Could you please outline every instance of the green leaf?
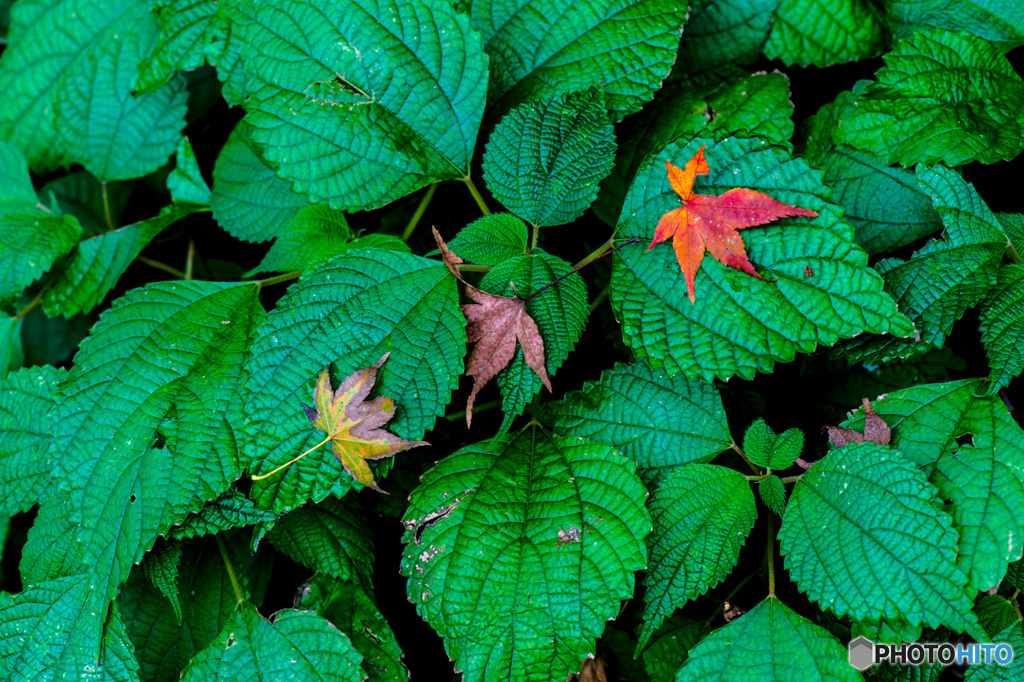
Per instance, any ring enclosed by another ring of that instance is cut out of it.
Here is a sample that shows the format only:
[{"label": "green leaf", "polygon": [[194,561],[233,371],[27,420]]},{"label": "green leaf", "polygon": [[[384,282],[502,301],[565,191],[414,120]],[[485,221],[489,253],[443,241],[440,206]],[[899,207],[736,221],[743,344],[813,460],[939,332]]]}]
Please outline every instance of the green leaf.
[{"label": "green leaf", "polygon": [[677,65],[673,73],[693,73],[707,70],[731,63],[746,64],[759,59],[773,23],[773,13],[780,0],[715,0],[710,2],[694,3],[690,8],[690,14],[684,30],[677,58]]},{"label": "green leaf", "polygon": [[[526,302],[526,310],[536,324],[544,343],[545,366],[549,376],[553,376],[566,359],[582,333],[588,316],[586,287],[581,277],[575,273]],[[480,282],[480,288],[489,293],[527,298],[535,291],[572,271],[572,266],[559,258],[536,249],[532,254],[509,259],[490,269]],[[527,366],[520,347],[513,359],[497,378],[503,399],[502,409],[505,413],[502,429],[506,431],[512,420],[524,410],[543,385],[536,373]]]},{"label": "green leaf", "polygon": [[794,65],[823,67],[878,56],[888,46],[889,38],[884,22],[885,14],[881,5],[871,0],[781,0],[774,14],[772,28],[764,53],[770,59],[779,59],[788,66]]},{"label": "green leaf", "polygon": [[[241,471],[233,429],[227,415],[232,402],[239,402],[250,330],[262,316],[255,285],[176,281],[155,283],[119,298],[101,318],[75,356],[75,366],[60,387],[50,421],[54,426],[48,456],[54,458],[53,483],[58,490],[42,507],[22,560],[29,582],[64,575],[76,564],[95,568],[110,596],[158,535],[228,487]],[[174,435],[163,448],[157,442],[157,429],[174,419]]]},{"label": "green leaf", "polygon": [[620,126],[620,141],[613,171],[603,183],[595,211],[611,225],[616,222],[630,184],[645,158],[681,136],[692,136],[704,129],[734,132],[745,130],[749,135],[765,137],[772,144],[792,150],[791,138],[794,132],[788,78],[780,73],[746,74],[739,70],[690,80],[678,80],[659,92],[651,103]]},{"label": "green leaf", "polygon": [[865,637],[874,642],[890,643],[913,642],[921,638],[923,630],[921,625],[912,625],[899,619],[882,619],[880,620],[867,620],[853,621],[850,633],[851,640],[861,636]]},{"label": "green leaf", "polygon": [[640,109],[658,88],[672,66],[687,8],[669,0],[597,0],[583,4],[564,0],[529,0],[522,2],[507,0],[476,0],[471,7],[472,24],[482,35],[491,63],[489,98],[502,111],[520,103],[600,86],[607,96],[608,107],[617,120]]},{"label": "green leaf", "polygon": [[60,217],[49,215],[41,210],[30,210],[0,215],[0,302],[9,300],[17,296],[30,284],[51,268],[59,257],[69,252],[76,244],[82,230],[77,220],[71,215]]},{"label": "green leaf", "polygon": [[47,366],[25,368],[8,374],[0,383],[0,487],[4,492],[0,502],[0,515],[9,516],[26,511],[49,495],[49,475],[53,462],[46,457],[49,444],[49,413],[55,406],[55,395],[58,385],[67,375],[67,371]]},{"label": "green leaf", "polygon": [[[300,405],[312,401],[314,383],[321,370],[333,361],[337,377],[374,364],[387,350],[391,355],[378,374],[376,394],[395,399],[397,410],[388,430],[405,439],[419,439],[445,407],[464,367],[465,323],[459,309],[456,281],[440,263],[397,251],[367,249],[350,251],[318,266],[293,285],[258,330],[250,349],[248,394],[245,409],[252,428],[249,473],[268,472],[320,442],[322,434],[312,427]],[[321,448],[272,477],[254,483],[251,494],[259,506],[279,512],[295,508],[309,499],[317,502],[332,493],[340,496],[352,486],[351,480],[329,449]]]},{"label": "green leaf", "polygon": [[913,339],[879,338],[858,339],[842,347],[838,352],[852,361],[883,362],[912,355],[943,344],[953,325],[966,311],[980,302],[997,281],[999,265],[1008,242],[997,220],[973,187],[952,170],[940,166],[933,168],[918,166],[917,175],[922,188],[933,197],[933,202],[945,226],[944,239],[931,240],[909,260],[886,259],[875,266],[885,279],[885,290],[893,296],[902,312],[913,321],[918,334]]},{"label": "green leaf", "polygon": [[688,380],[681,376],[669,377],[664,371],[652,369],[642,361],[629,365],[618,364],[612,369],[604,371],[599,380],[586,383],[581,391],[570,393],[561,401],[545,406],[544,415],[560,433],[602,443],[618,450],[635,461],[646,484],[650,485],[677,466],[693,462],[707,462],[732,444],[725,413],[718,392],[713,385],[699,380]]},{"label": "green leaf", "polygon": [[677,612],[663,622],[662,626],[654,633],[642,655],[645,669],[653,682],[671,682],[693,648],[706,635],[707,625],[704,621],[697,621],[684,616],[681,612]]},{"label": "green leaf", "polygon": [[[182,544],[183,558],[176,584],[183,616],[180,623],[167,598],[144,577],[141,570],[134,570],[119,592],[118,603],[139,664],[141,679],[157,682],[177,682],[182,670],[193,656],[212,642],[226,625],[238,604],[238,597],[234,588],[236,584],[244,596],[254,601],[260,600],[271,573],[272,561],[265,551],[254,555],[250,552],[247,532],[229,532],[222,536],[225,554],[220,553],[219,542],[212,538]],[[225,562],[226,556],[234,573],[233,578]]]},{"label": "green leaf", "polygon": [[353,0],[287,0],[271,4],[255,4],[250,21],[243,26],[241,53],[247,80],[246,119],[265,156],[296,191],[338,209],[354,210],[378,207],[438,180],[467,177],[484,106],[488,68],[479,35],[469,27],[469,17],[458,13],[444,0],[391,0],[368,9]]},{"label": "green leaf", "polygon": [[336,680],[340,682],[359,682],[365,678],[360,666],[361,657],[347,637],[325,619],[311,612],[287,609],[276,612],[272,621],[265,620],[251,603],[241,603],[217,639],[190,661],[181,675],[182,682],[203,682],[213,679],[251,679],[283,677],[313,680]]},{"label": "green leaf", "polygon": [[840,119],[856,109],[854,93],[848,91],[839,94],[834,102],[823,107],[808,122],[806,157],[811,164],[822,169],[825,182],[833,188],[832,200],[844,208],[844,216],[854,228],[856,242],[873,255],[899,249],[941,229],[940,217],[933,207],[931,199],[921,188],[913,171],[900,166],[890,166],[883,154],[876,150],[861,150],[833,142],[833,136],[838,132]]},{"label": "green leaf", "polygon": [[0,313],[0,378],[4,377],[8,372],[20,368],[24,363],[24,349],[22,341],[22,323],[20,318]]},{"label": "green leaf", "polygon": [[847,650],[829,632],[794,612],[774,596],[770,596],[747,613],[705,638],[693,649],[675,679],[679,682],[698,681],[754,682],[770,679],[780,682],[845,681],[855,682],[863,678],[848,662]]},{"label": "green leaf", "polygon": [[0,214],[4,214],[21,211],[35,209],[40,203],[34,190],[27,163],[19,150],[9,143],[0,140]]},{"label": "green leaf", "polygon": [[301,208],[286,225],[279,227],[274,243],[258,267],[249,273],[303,271],[348,250],[352,233],[344,214],[320,203]]},{"label": "green leaf", "polygon": [[365,516],[351,494],[341,499],[330,497],[316,504],[307,504],[283,516],[267,535],[267,539],[278,549],[295,561],[305,565],[321,574],[357,583],[372,574],[373,552],[373,541],[366,526]]},{"label": "green leaf", "polygon": [[[126,5],[123,14],[101,34],[96,36],[86,50],[69,64],[56,90],[54,105],[55,122],[60,145],[69,160],[80,163],[102,181],[130,179],[147,175],[165,164],[182,138],[188,94],[183,79],[177,78],[154,92],[137,95],[133,93],[138,64],[148,52],[157,30],[154,20],[146,14],[148,7],[146,2],[118,3]],[[95,20],[102,16],[95,0],[64,0],[54,4],[54,13],[70,12],[71,16],[56,19],[70,24]],[[78,51],[78,44],[48,49],[47,58],[54,52]],[[33,157],[29,155],[30,162],[35,168]]]},{"label": "green leaf", "polygon": [[1011,244],[1017,252],[1024,251],[1024,214],[997,213],[997,217],[1004,231],[1010,238]]},{"label": "green leaf", "polygon": [[776,475],[772,475],[758,483],[758,492],[761,499],[767,508],[780,516],[784,516],[786,504],[786,494],[785,487],[780,478]]},{"label": "green leaf", "polygon": [[448,245],[449,249],[469,262],[493,266],[507,260],[527,253],[528,230],[523,221],[510,214],[504,213],[497,213],[484,216],[461,229]]},{"label": "green leaf", "polygon": [[184,539],[203,536],[245,526],[269,523],[277,519],[276,515],[259,508],[241,492],[234,488],[230,488],[216,499],[209,502],[198,511],[192,513],[180,524],[171,529],[167,535],[168,539]]},{"label": "green leaf", "polygon": [[458,450],[428,471],[413,494],[404,521],[406,528],[402,573],[408,577],[407,589],[421,616],[444,637],[447,652],[468,681],[488,678],[548,681],[578,670],[582,659],[594,652],[594,641],[620,608],[620,600],[633,594],[634,572],[646,563],[643,539],[650,529],[650,517],[642,505],[646,493],[631,461],[606,446],[551,435],[534,425],[509,438],[497,438]]},{"label": "green leaf", "polygon": [[930,480],[938,489],[942,498],[950,501],[950,512],[959,535],[958,567],[970,577],[970,585],[981,592],[996,587],[1005,575],[1009,562],[1019,559],[1024,548],[1020,530],[1024,527],[1024,438],[1019,438],[1014,449],[963,446],[957,451],[944,453],[937,462]]},{"label": "green leaf", "polygon": [[967,577],[956,567],[957,537],[948,515],[932,506],[935,490],[916,466],[885,446],[863,443],[835,449],[806,472],[795,486],[786,509],[779,537],[786,566],[799,589],[840,616],[848,614],[856,619],[905,618],[910,624],[947,625],[959,631],[976,624],[965,590]]},{"label": "green leaf", "polygon": [[990,163],[1013,158],[1024,149],[1024,83],[1004,56],[991,44],[967,33],[932,30],[904,38],[884,57],[885,65],[876,74],[877,82],[867,86],[857,101],[855,111],[842,119],[840,128],[834,135],[836,142],[867,150],[885,150],[888,162],[906,165],[941,162],[953,167],[974,161]]},{"label": "green leaf", "polygon": [[171,604],[178,624],[182,624],[182,612],[178,589],[178,577],[182,554],[182,545],[178,542],[171,542],[155,547],[145,555],[140,567],[145,576]]},{"label": "green leaf", "polygon": [[992,395],[1008,385],[1010,381],[1024,370],[1024,265],[1014,264],[1000,267],[996,286],[980,304],[980,330],[991,370],[989,378],[988,394]]},{"label": "green leaf", "polygon": [[965,682],[1013,682],[1020,679],[1024,672],[1024,632],[1022,632],[1022,623],[1018,621],[992,637],[992,641],[998,643],[1009,643],[1013,649],[1013,661],[1007,665],[975,665],[970,667],[965,676]]},{"label": "green leaf", "polygon": [[363,656],[363,670],[370,682],[400,681],[409,680],[409,674],[402,662],[403,652],[385,618],[381,615],[373,601],[357,584],[316,574],[311,580],[302,586],[298,608],[314,610],[349,636],[354,646]]},{"label": "green leaf", "polygon": [[106,220],[109,212],[111,222],[115,224],[133,192],[132,182],[112,182],[106,184],[106,207],[104,203],[104,185],[87,171],[81,170],[64,175],[44,184],[37,193],[40,204],[50,204],[56,199],[60,212],[73,214],[79,221],[85,232],[93,235],[102,233],[112,229]]},{"label": "green leaf", "polygon": [[770,469],[779,470],[788,468],[801,454],[804,443],[804,434],[799,428],[791,428],[777,436],[763,419],[757,419],[748,428],[744,436],[743,449],[748,459],[756,465]]},{"label": "green leaf", "polygon": [[888,23],[896,39],[901,39],[918,31],[924,31],[930,28],[943,28],[953,30],[965,30],[992,43],[1005,52],[1024,43],[1024,7],[1011,0],[886,0],[886,14]]},{"label": "green leaf", "polygon": [[213,40],[217,27],[212,20],[218,8],[217,4],[201,0],[153,0],[151,11],[159,27],[159,35],[150,55],[140,62],[137,90],[145,92],[157,88],[170,80],[176,72],[197,68],[203,64],[208,44]]},{"label": "green leaf", "polygon": [[42,682],[81,678],[82,672],[88,670],[94,679],[115,682],[136,682],[138,668],[122,622],[115,608],[107,620],[107,602],[101,589],[95,589],[96,574],[84,573],[40,583],[0,602],[0,677],[6,680],[29,680]]},{"label": "green leaf", "polygon": [[550,97],[521,105],[504,116],[489,138],[483,158],[483,172],[487,188],[508,210],[536,226],[550,226],[568,224],[579,218],[597,197],[599,183],[612,169],[615,151],[615,135],[604,104],[604,95],[596,88],[582,92]]},{"label": "green leaf", "polygon": [[984,594],[978,600],[974,609],[980,623],[989,637],[994,637],[1017,621],[1017,617],[1014,605],[1004,597],[994,594]]},{"label": "green leaf", "polygon": [[213,217],[223,229],[236,238],[252,242],[268,241],[276,236],[308,202],[304,197],[292,191],[289,184],[276,176],[273,167],[263,160],[251,138],[250,130],[244,120],[234,128],[215,163],[210,204]]},{"label": "green leaf", "polygon": [[47,315],[71,317],[77,314],[90,311],[100,304],[117,284],[120,278],[147,245],[166,228],[193,213],[204,210],[201,205],[188,203],[175,203],[162,209],[160,215],[131,225],[82,240],[69,258],[63,270],[48,290],[43,295],[42,306]]},{"label": "green leaf", "polygon": [[167,185],[174,201],[189,202],[208,206],[210,202],[210,189],[200,171],[194,152],[187,138],[182,138],[176,150],[176,167],[168,174]]},{"label": "green leaf", "polygon": [[782,150],[755,139],[698,137],[689,141],[682,139],[647,159],[630,188],[616,235],[621,238],[649,238],[662,215],[679,202],[665,175],[665,160],[687,160],[704,144],[711,173],[696,180],[695,192],[716,194],[740,184],[769,194],[776,200],[820,212],[816,219],[792,218],[745,230],[743,237],[750,260],[772,281],[760,281],[706,257],[696,280],[697,304],[691,304],[672,248],[657,248],[646,254],[643,244],[617,251],[611,279],[611,304],[623,328],[623,339],[638,356],[667,371],[706,378],[753,377],[756,371],[770,372],[776,361],[791,361],[797,352],[810,352],[818,344],[831,344],[862,332],[906,334],[912,330],[908,321],[898,314],[891,298],[882,292],[882,279],[867,266],[867,255],[852,243],[852,228],[840,218],[841,209],[825,200],[831,190],[820,183],[820,174]]},{"label": "green leaf", "polygon": [[742,474],[726,468],[707,464],[691,464],[679,468],[667,475],[654,490],[649,504],[654,528],[648,540],[650,563],[644,583],[646,588],[644,618],[638,637],[637,653],[643,650],[652,634],[675,609],[707,592],[730,574],[738,560],[740,551],[757,518],[756,504],[748,482]]}]

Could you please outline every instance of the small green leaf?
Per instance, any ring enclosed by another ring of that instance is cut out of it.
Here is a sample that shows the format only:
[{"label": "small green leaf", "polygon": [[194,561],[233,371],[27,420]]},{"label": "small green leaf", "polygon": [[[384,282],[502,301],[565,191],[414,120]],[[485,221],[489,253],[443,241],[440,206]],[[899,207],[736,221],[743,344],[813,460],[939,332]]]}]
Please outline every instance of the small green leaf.
[{"label": "small green leaf", "polygon": [[246,120],[265,157],[297,192],[342,211],[379,207],[434,181],[467,177],[486,96],[488,65],[479,34],[471,29],[469,19],[442,0],[389,0],[378,5],[363,6],[353,0],[284,0],[272,4],[254,3],[249,20],[241,27],[241,55],[247,79]]},{"label": "small green leaf", "polygon": [[759,280],[707,258],[696,278],[697,304],[691,304],[672,249],[656,249],[646,254],[643,244],[625,248],[615,254],[610,293],[612,307],[623,328],[623,340],[638,356],[670,373],[704,378],[753,377],[757,371],[770,372],[776,361],[790,361],[795,355],[864,331],[909,335],[911,327],[882,288],[881,278],[867,266],[867,255],[852,242],[853,230],[840,217],[842,209],[826,200],[832,190],[821,184],[820,172],[755,138],[682,138],[646,160],[630,188],[616,236],[649,239],[663,213],[679,203],[665,176],[665,161],[688,159],[704,144],[711,174],[697,179],[695,192],[717,194],[740,185],[764,192],[780,201],[819,212],[817,219],[792,218],[745,230],[743,236],[749,258],[771,281]]},{"label": "small green leaf", "polygon": [[996,286],[980,304],[980,330],[991,370],[989,378],[988,394],[994,394],[1007,385],[1024,370],[1024,265],[1014,264],[1000,267]]},{"label": "small green leaf", "polygon": [[679,682],[758,682],[769,679],[785,682],[857,682],[863,678],[849,663],[847,649],[827,631],[791,610],[776,597],[770,596],[747,613],[706,637],[694,648],[675,678]]},{"label": "small green leaf", "polygon": [[877,82],[868,85],[856,102],[856,110],[843,118],[835,137],[836,141],[861,149],[886,152],[888,163],[914,164],[943,162],[951,167],[974,161],[990,164],[1017,156],[1024,147],[1024,83],[1006,58],[991,44],[964,31],[957,33],[937,29],[912,35],[898,42],[893,50],[884,56],[885,64],[876,74]]},{"label": "small green leaf", "polygon": [[69,215],[59,217],[48,215],[41,210],[31,210],[0,215],[0,302],[8,301],[15,297],[52,267],[59,257],[71,251],[82,233],[81,227],[76,219]]},{"label": "small green leaf", "polygon": [[245,526],[269,523],[277,519],[277,515],[260,509],[241,492],[232,487],[213,500],[208,502],[197,512],[190,513],[182,523],[173,527],[167,535],[169,539],[185,539],[204,536]]},{"label": "small green leaf", "polygon": [[181,674],[182,682],[204,682],[214,679],[256,679],[274,674],[301,679],[328,679],[343,682],[361,682],[364,678],[361,666],[361,656],[346,636],[328,621],[312,612],[287,609],[276,612],[272,621],[265,620],[252,604],[245,602],[239,606],[217,639],[193,658]]},{"label": "small green leaf", "polygon": [[852,361],[883,362],[912,355],[943,344],[954,324],[966,311],[980,302],[997,281],[999,266],[1008,241],[997,220],[973,187],[952,170],[941,166],[933,168],[918,166],[917,174],[922,187],[931,196],[945,227],[944,238],[932,240],[906,261],[893,258],[882,261],[875,267],[885,278],[885,289],[896,301],[901,312],[913,321],[918,334],[914,339],[882,338],[858,339],[842,347],[837,353]]},{"label": "small green leaf", "polygon": [[176,150],[176,167],[168,174],[167,185],[174,201],[189,202],[209,206],[211,190],[200,172],[194,152],[187,138],[182,138]]},{"label": "small green leaf", "polygon": [[330,258],[348,250],[352,233],[344,214],[320,203],[303,207],[284,225],[279,227],[274,243],[260,264],[249,275],[261,272],[279,272],[304,271]]},{"label": "small green leaf", "polygon": [[182,553],[182,544],[174,541],[157,546],[146,554],[140,566],[143,573],[153,586],[157,588],[168,600],[171,604],[178,624],[182,624],[182,612],[178,588],[178,579]]},{"label": "small green leaf", "polygon": [[681,376],[669,377],[664,371],[651,369],[646,363],[637,362],[631,365],[618,364],[612,369],[604,371],[599,380],[585,384],[582,391],[570,393],[561,401],[545,406],[544,414],[556,429],[566,435],[579,437],[609,445],[635,460],[644,482],[649,485],[677,466],[693,462],[707,462],[732,444],[725,412],[715,386],[700,380],[688,380]]},{"label": "small green leaf", "polygon": [[[544,358],[548,375],[553,376],[566,359],[581,335],[588,316],[586,287],[581,277],[575,273],[526,302],[526,310],[536,324],[544,343]],[[518,295],[524,298],[572,270],[572,266],[561,259],[536,249],[531,255],[519,256],[505,261],[489,270],[480,283],[480,288],[486,292],[506,296]],[[541,379],[526,364],[522,350],[518,348],[513,359],[497,378],[503,398],[502,408],[505,414],[502,430],[507,430],[513,418],[519,415],[543,386]]]},{"label": "small green leaf", "polygon": [[910,624],[947,625],[960,632],[976,623],[966,591],[967,578],[956,565],[957,541],[949,516],[931,504],[935,491],[918,468],[890,448],[862,442],[833,450],[804,474],[792,492],[778,537],[790,576],[809,597],[837,614],[862,619],[903,616]]},{"label": "small green leaf", "polygon": [[779,58],[785,65],[816,66],[821,67],[878,56],[887,47],[889,38],[884,23],[885,13],[881,6],[870,0],[781,0],[774,14],[772,28],[764,53],[770,59]]},{"label": "small green leaf", "polygon": [[316,504],[307,504],[281,517],[266,537],[275,547],[294,560],[307,566],[321,574],[356,583],[372,574],[373,552],[373,542],[366,527],[365,517],[353,495],[348,495],[341,499],[330,497]]},{"label": "small green leaf", "polygon": [[448,245],[449,249],[470,262],[493,266],[514,257],[525,255],[527,251],[528,230],[523,221],[510,214],[504,213],[495,213],[483,217],[462,228],[456,236]]},{"label": "small green leaf", "polygon": [[902,39],[918,31],[925,31],[931,28],[943,28],[953,30],[965,30],[996,45],[1001,50],[1006,52],[1024,43],[1024,8],[1017,2],[1002,0],[887,0],[885,4],[886,17],[895,39]]},{"label": "small green leaf", "polygon": [[759,466],[775,470],[787,469],[801,454],[804,442],[803,432],[797,428],[792,428],[776,436],[763,419],[759,419],[751,424],[744,436],[743,449],[750,461]]},{"label": "small green leaf", "polygon": [[776,475],[772,475],[758,483],[758,492],[761,499],[767,508],[780,516],[784,516],[786,505],[786,494],[785,487],[780,478]]},{"label": "small green leaf", "polygon": [[637,653],[643,650],[652,634],[675,609],[705,593],[727,577],[737,563],[740,551],[757,518],[755,501],[748,482],[742,474],[726,468],[707,464],[690,464],[678,468],[664,478],[655,489],[649,505],[654,526],[648,541],[650,562],[644,583],[646,588],[644,618],[638,637]]},{"label": "small green leaf", "polygon": [[494,678],[549,682],[579,670],[581,660],[594,652],[594,641],[634,589],[634,572],[645,564],[644,536],[650,531],[650,517],[643,505],[645,490],[630,460],[606,446],[555,436],[532,424],[512,438],[497,438],[461,449],[430,469],[414,492],[404,519],[406,547],[402,564],[410,600],[418,604],[418,612],[444,638],[447,651],[468,682]]},{"label": "small green leaf", "polygon": [[1002,631],[1011,626],[1018,620],[1014,605],[1005,598],[996,594],[984,594],[978,600],[975,605],[974,611],[981,625],[990,637],[995,637]]},{"label": "small green leaf", "polygon": [[251,137],[249,126],[243,120],[234,128],[215,163],[210,204],[213,217],[223,229],[236,238],[252,242],[267,241],[275,237],[308,202],[306,198],[292,191],[288,183],[275,175],[274,168],[264,161]]},{"label": "small green leaf", "polygon": [[597,196],[598,184],[612,169],[615,151],[615,135],[604,104],[604,95],[595,88],[583,92],[551,97],[521,105],[504,116],[492,134],[486,146],[483,161],[484,179],[489,190],[508,210],[536,226],[552,226],[570,223],[581,216]]},{"label": "small green leaf", "polygon": [[473,25],[481,34],[490,60],[489,99],[504,111],[520,103],[600,86],[608,97],[608,107],[617,119],[640,109],[658,88],[673,64],[687,8],[670,0],[596,0],[585,3],[575,3],[568,0],[476,0],[470,9]]}]

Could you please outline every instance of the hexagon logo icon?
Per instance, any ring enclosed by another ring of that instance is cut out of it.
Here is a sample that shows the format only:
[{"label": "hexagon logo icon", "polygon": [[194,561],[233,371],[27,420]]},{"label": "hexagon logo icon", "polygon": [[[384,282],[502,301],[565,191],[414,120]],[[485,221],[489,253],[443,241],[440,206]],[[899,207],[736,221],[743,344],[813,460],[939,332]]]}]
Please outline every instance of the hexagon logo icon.
[{"label": "hexagon logo icon", "polygon": [[864,637],[858,637],[849,643],[849,664],[859,671],[863,671],[874,664],[874,647],[872,642]]}]

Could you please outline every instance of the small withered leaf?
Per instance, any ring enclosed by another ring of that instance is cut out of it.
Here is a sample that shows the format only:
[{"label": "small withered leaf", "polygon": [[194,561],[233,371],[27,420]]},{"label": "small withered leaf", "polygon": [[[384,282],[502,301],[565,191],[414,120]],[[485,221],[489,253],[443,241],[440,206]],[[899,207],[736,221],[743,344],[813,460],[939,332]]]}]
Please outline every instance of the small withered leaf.
[{"label": "small withered leaf", "polygon": [[865,425],[863,433],[851,429],[834,426],[826,426],[822,428],[822,432],[827,432],[832,446],[838,448],[855,443],[870,442],[880,445],[889,445],[891,437],[891,430],[884,420],[876,414],[868,399],[864,397],[863,404],[865,415]]},{"label": "small withered leaf", "polygon": [[389,457],[400,451],[428,444],[424,441],[412,441],[403,439],[381,428],[395,415],[395,402],[390,398],[381,396],[369,401],[365,401],[375,383],[377,372],[391,354],[386,352],[373,366],[357,370],[344,379],[337,390],[332,391],[330,377],[327,367],[320,373],[314,395],[314,407],[303,406],[312,424],[329,435],[334,453],[347,472],[359,482],[380,492],[384,492],[376,483],[367,461]]}]

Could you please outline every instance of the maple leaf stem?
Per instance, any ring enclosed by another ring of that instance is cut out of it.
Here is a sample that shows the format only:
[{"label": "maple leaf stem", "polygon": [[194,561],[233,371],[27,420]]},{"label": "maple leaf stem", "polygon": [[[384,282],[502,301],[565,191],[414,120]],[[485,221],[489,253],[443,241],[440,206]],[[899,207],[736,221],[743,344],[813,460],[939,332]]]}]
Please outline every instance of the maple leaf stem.
[{"label": "maple leaf stem", "polygon": [[221,535],[215,533],[215,539],[235,595],[238,604],[244,603],[246,599],[236,576],[227,548]]},{"label": "maple leaf stem", "polygon": [[421,199],[416,210],[406,226],[401,236],[402,242],[407,242],[411,236],[430,203],[436,191],[437,183],[429,185],[426,192]]},{"label": "maple leaf stem", "polygon": [[331,436],[329,434],[328,437],[298,456],[279,466],[270,472],[266,474],[251,477],[251,481],[257,481],[265,479],[290,466],[325,444],[331,440]]},{"label": "maple leaf stem", "polygon": [[625,241],[617,246],[611,247],[611,239],[581,261],[568,272],[530,294],[530,295],[524,299],[528,302],[544,291],[596,261],[611,254],[627,245],[641,241],[641,237],[635,237]]},{"label": "maple leaf stem", "polygon": [[462,179],[474,199],[484,215],[490,215],[491,213],[482,196],[477,189],[470,176],[467,175],[466,177]]},{"label": "maple leaf stem", "polygon": [[257,283],[261,289],[264,287],[298,278],[302,274],[301,271],[294,271],[259,281]]}]

